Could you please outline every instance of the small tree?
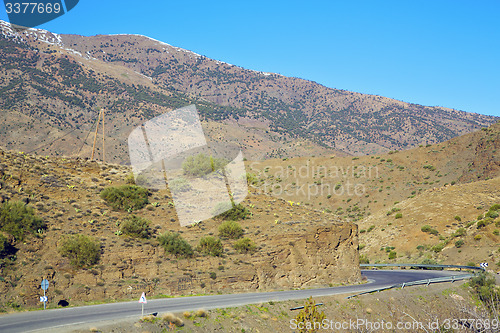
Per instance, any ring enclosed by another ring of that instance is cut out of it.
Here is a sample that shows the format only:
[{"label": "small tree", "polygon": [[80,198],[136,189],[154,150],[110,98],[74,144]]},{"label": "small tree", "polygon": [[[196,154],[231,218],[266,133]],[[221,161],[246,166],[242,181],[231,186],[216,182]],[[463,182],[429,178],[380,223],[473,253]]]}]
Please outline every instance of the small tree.
[{"label": "small tree", "polygon": [[326,316],[323,311],[320,312],[311,296],[306,302],[304,308],[298,314],[295,319],[296,319],[297,325],[299,329],[299,332],[303,333],[308,332],[315,332],[319,331],[322,327],[318,327],[318,323],[322,323]]},{"label": "small tree", "polygon": [[91,237],[84,235],[73,235],[63,238],[60,246],[58,250],[61,255],[69,258],[72,265],[78,268],[86,267],[91,266],[95,264],[99,261],[101,252],[100,247],[100,243],[95,239]]}]

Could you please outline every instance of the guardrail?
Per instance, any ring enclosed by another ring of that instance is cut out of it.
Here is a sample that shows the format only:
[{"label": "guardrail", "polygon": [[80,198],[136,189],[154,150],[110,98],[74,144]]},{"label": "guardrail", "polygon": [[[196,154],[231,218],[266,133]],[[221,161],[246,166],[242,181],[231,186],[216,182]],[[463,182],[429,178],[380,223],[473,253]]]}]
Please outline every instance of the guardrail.
[{"label": "guardrail", "polygon": [[379,288],[377,288],[359,293],[345,297],[349,299],[360,295],[372,293],[395,288],[403,288],[407,286],[421,285],[426,284],[427,286],[432,283],[447,282],[454,282],[460,280],[468,279],[474,276],[470,274],[461,274],[463,275],[455,276],[443,277],[428,279],[414,281],[403,283],[393,285]]},{"label": "guardrail", "polygon": [[485,269],[481,267],[471,266],[453,265],[423,264],[360,264],[360,267],[410,267],[431,268],[450,268],[467,269],[482,270],[484,271]]},{"label": "guardrail", "polygon": [[[430,279],[420,280],[404,283],[397,284],[381,288],[377,288],[346,297],[347,299],[361,295],[401,287],[426,284],[427,286],[431,283],[448,282],[453,282],[459,280],[470,279],[473,275],[469,274],[461,274],[463,275],[456,276],[442,277]],[[473,266],[451,265],[417,264],[360,264],[360,267],[404,267],[427,268],[439,268],[443,269],[446,268],[463,269],[480,270],[484,272],[485,268]]]}]

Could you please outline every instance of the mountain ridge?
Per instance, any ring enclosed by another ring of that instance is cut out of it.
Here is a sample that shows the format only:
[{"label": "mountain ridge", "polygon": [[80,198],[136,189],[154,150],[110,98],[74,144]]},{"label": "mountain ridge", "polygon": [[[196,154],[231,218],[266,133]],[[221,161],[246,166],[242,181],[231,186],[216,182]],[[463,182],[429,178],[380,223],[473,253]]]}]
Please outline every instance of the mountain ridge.
[{"label": "mountain ridge", "polygon": [[[116,132],[110,133],[110,148],[115,162],[126,163],[126,135],[130,128],[161,113],[189,104],[196,104],[204,120],[222,124],[228,132],[242,132],[236,139],[250,158],[303,156],[317,154],[362,155],[410,148],[423,144],[441,142],[494,123],[499,118],[439,107],[428,107],[377,96],[330,88],[315,82],[247,69],[209,58],[142,35],[121,34],[86,37],[77,35],[56,34],[33,28],[17,34],[5,22],[1,26],[4,47],[14,53],[1,52],[2,65],[0,90],[3,96],[18,93],[19,97],[11,103],[1,103],[0,107],[7,112],[15,111],[33,117],[33,109],[38,107],[41,120],[50,123],[59,117],[57,133],[79,126],[78,135],[68,138],[77,143],[96,119],[96,108],[105,107],[111,111],[111,128],[117,128]],[[23,141],[15,143],[9,133],[4,133],[3,141],[12,143],[5,148],[14,149],[37,148]],[[57,144],[46,149],[51,154],[75,155],[76,152]],[[68,113],[79,113],[79,122],[68,118]],[[34,104],[27,110],[21,106],[23,101]],[[86,142],[82,154],[88,154],[90,144]],[[25,62],[29,52],[34,63]],[[257,128],[245,124],[258,122]],[[23,46],[30,47],[31,51],[21,50]]]}]

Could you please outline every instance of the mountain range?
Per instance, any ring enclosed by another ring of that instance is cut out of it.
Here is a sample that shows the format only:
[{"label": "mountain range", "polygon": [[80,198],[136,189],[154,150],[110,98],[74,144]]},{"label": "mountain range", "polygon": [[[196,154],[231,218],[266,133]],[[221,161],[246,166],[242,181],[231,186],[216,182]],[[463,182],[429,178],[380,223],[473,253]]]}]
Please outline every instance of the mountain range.
[{"label": "mountain range", "polygon": [[3,147],[46,155],[90,156],[93,136],[92,131],[99,109],[105,108],[106,161],[125,164],[129,162],[126,141],[132,128],[157,115],[185,105],[195,104],[200,112],[207,136],[238,142],[249,159],[259,159],[334,154],[339,156],[381,153],[445,141],[495,123],[500,118],[439,107],[431,107],[408,103],[384,97],[329,88],[308,80],[249,70],[219,61],[140,35],[100,35],[88,37],[53,33],[38,28],[15,32],[8,23],[1,21],[0,26],[0,104],[1,115],[0,136]]}]

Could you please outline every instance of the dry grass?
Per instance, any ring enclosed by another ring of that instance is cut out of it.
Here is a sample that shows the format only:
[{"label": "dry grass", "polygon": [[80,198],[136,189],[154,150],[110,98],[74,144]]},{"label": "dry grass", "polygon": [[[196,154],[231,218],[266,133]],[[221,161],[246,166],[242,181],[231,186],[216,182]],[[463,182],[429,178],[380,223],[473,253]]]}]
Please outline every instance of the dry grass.
[{"label": "dry grass", "polygon": [[171,323],[178,327],[180,327],[184,326],[184,323],[182,319],[176,316],[172,313],[166,313],[162,316],[162,320],[165,322]]}]

